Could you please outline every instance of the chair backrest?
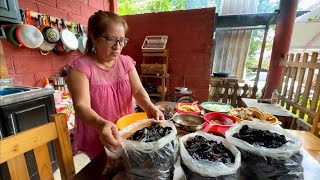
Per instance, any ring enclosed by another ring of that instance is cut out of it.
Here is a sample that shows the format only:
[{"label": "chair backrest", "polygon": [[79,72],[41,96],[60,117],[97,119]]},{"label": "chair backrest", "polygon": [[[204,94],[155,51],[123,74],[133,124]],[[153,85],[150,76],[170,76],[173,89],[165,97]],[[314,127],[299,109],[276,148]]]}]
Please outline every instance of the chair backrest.
[{"label": "chair backrest", "polygon": [[7,162],[10,175],[12,180],[19,179],[29,179],[29,176],[25,159],[24,154],[29,151],[33,150],[34,153],[40,179],[53,179],[53,175],[47,143],[53,140],[54,147],[57,157],[58,163],[60,170],[62,179],[72,179],[75,173],[72,150],[71,146],[70,139],[67,128],[66,119],[65,114],[59,113],[50,116],[50,122],[44,125],[39,126],[19,133],[5,138],[0,140],[0,164]]},{"label": "chair backrest", "polygon": [[243,87],[239,87],[239,83],[232,83],[232,84],[228,82],[224,84],[221,84],[220,82],[216,82],[218,83],[210,84],[209,95],[209,101],[216,101],[226,103],[231,105],[234,107],[239,107],[240,105],[240,99],[243,98],[249,98],[256,99],[257,95],[256,94],[258,90],[257,85],[252,88],[250,88],[246,83]]},{"label": "chair backrest", "polygon": [[320,127],[320,107],[319,107],[315,118],[313,122],[312,129],[311,127],[311,132],[317,136],[319,135]]}]

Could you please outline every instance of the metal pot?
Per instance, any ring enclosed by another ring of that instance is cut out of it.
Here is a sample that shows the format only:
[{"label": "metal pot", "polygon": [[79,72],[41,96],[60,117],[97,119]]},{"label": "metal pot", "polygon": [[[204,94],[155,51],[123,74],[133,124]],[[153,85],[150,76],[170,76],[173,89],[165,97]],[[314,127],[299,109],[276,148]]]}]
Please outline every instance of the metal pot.
[{"label": "metal pot", "polygon": [[178,114],[180,115],[176,115],[173,117],[173,121],[177,127],[189,132],[193,132],[197,131],[202,130],[205,123],[205,122],[204,118],[198,115],[188,114]]}]

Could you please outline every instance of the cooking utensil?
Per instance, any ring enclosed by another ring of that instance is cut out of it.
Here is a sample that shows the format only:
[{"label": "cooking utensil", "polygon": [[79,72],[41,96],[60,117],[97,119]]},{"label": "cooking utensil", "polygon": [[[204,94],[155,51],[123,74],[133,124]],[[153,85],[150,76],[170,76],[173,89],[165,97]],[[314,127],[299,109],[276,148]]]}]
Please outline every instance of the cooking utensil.
[{"label": "cooking utensil", "polygon": [[79,23],[78,26],[80,33],[80,37],[78,39],[78,48],[81,53],[85,53],[86,45],[87,41],[87,37],[83,31],[83,28]]},{"label": "cooking utensil", "polygon": [[58,19],[56,19],[56,22],[57,28],[60,32],[60,40],[58,41],[57,42],[53,50],[54,52],[58,54],[63,55],[67,54],[67,51],[63,48],[63,44],[61,38],[62,40],[61,34],[61,30],[60,23]]},{"label": "cooking utensil", "polygon": [[62,40],[64,50],[68,52],[72,50],[74,50],[78,49],[78,41],[76,37],[73,33],[69,31],[65,23],[64,19],[61,19],[62,23],[62,28],[63,28],[60,32],[61,42]]},{"label": "cooking utensil", "polygon": [[172,120],[176,125],[177,126],[186,131],[190,132],[194,132],[202,129],[204,125],[205,121],[204,118],[198,115],[190,114],[178,114],[180,115],[175,115]]},{"label": "cooking utensil", "polygon": [[18,40],[16,36],[16,32],[17,28],[21,25],[19,24],[11,24],[9,28],[5,30],[5,33],[8,40],[13,44],[20,47],[22,46]]},{"label": "cooking utensil", "polygon": [[[40,30],[34,26],[29,24],[27,24],[31,22],[31,17],[29,8],[24,11],[23,9],[23,17],[25,24],[19,26],[16,31],[16,35],[18,40],[24,47],[31,48],[37,48],[43,43],[44,39],[44,38]],[[25,14],[26,16],[26,17],[24,16]]]},{"label": "cooking utensil", "polygon": [[[201,103],[201,107],[204,109],[205,113],[214,112],[227,113],[234,108],[230,105],[223,103],[211,101],[207,102],[205,102]],[[229,109],[230,110],[220,109],[222,110],[216,109],[218,110],[209,109],[211,108],[209,107],[214,105],[218,107],[219,106],[223,106],[224,108],[228,107]]]},{"label": "cooking utensil", "polygon": [[51,19],[49,15],[45,15],[45,27],[43,28],[42,33],[44,37],[45,40],[50,43],[55,43],[60,39],[60,35],[58,30],[52,26]]},{"label": "cooking utensil", "polygon": [[218,132],[224,135],[225,131],[226,131],[235,124],[237,123],[237,119],[235,117],[225,114],[217,112],[212,112],[204,115],[204,118],[206,122],[204,126],[203,132],[211,132],[213,131]]},{"label": "cooking utensil", "polygon": [[[57,43],[52,43],[46,42],[48,41],[44,39],[43,43],[39,46],[40,52],[43,55],[48,55],[51,50],[55,48],[56,44]],[[39,14],[38,17],[39,25],[40,25],[39,29],[43,29],[47,27],[46,24],[45,26],[43,21],[45,21],[44,17],[43,16]]]},{"label": "cooking utensil", "polygon": [[222,72],[217,72],[213,73],[214,77],[228,77],[230,73]]}]

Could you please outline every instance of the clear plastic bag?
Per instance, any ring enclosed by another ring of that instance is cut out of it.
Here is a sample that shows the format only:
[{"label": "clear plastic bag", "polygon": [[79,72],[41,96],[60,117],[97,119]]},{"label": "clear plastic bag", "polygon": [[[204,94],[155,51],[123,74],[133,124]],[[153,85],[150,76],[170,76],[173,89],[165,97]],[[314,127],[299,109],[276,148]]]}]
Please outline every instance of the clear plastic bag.
[{"label": "clear plastic bag", "polygon": [[[126,170],[132,179],[173,179],[174,165],[177,158],[178,143],[176,138],[177,132],[175,127],[173,123],[169,121],[158,121],[151,119],[142,120],[128,126],[120,131],[120,136],[123,138],[120,142],[123,148],[126,155],[124,158],[124,163],[126,167]],[[145,143],[145,142],[130,141],[126,139],[132,134],[141,129],[145,127],[151,126],[152,123],[157,123],[163,127],[171,127],[172,131],[168,135],[163,137],[157,141]]]},{"label": "clear plastic bag", "polygon": [[103,172],[103,174],[110,175],[114,175],[120,171],[124,170],[124,166],[123,159],[124,152],[122,147],[119,147],[115,149],[110,149],[110,150],[105,147],[105,151],[107,155],[107,163]]},{"label": "clear plastic bag", "polygon": [[[227,140],[234,145],[237,146],[241,153],[242,164],[241,165],[241,175],[251,179],[303,179],[302,154],[299,152],[301,147],[301,140],[297,137],[288,132],[284,129],[279,126],[272,125],[267,123],[246,121],[244,121],[232,127],[225,133]],[[261,146],[254,146],[240,139],[233,137],[234,134],[239,132],[243,125],[247,125],[251,128],[263,130],[267,130],[286,136],[286,139],[290,141],[278,148],[268,148]]]},{"label": "clear plastic bag", "polygon": [[[222,179],[226,180],[233,179],[239,179],[240,175],[238,170],[241,164],[241,155],[238,149],[233,145],[223,138],[221,137],[202,132],[196,132],[184,136],[180,138],[179,143],[180,147],[181,165],[188,179]],[[215,162],[204,160],[197,160],[192,158],[189,154],[185,146],[186,141],[198,135],[205,138],[208,140],[213,140],[218,142],[218,143],[222,142],[225,147],[230,150],[235,157],[235,162],[230,164],[225,164],[221,162]]]}]

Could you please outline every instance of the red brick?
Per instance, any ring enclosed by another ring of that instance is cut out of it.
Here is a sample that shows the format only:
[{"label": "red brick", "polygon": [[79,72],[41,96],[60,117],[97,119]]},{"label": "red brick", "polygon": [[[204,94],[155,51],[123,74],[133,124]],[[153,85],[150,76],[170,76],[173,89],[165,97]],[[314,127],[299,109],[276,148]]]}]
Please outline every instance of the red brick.
[{"label": "red brick", "polygon": [[83,4],[81,4],[81,9],[80,7],[81,12],[81,16],[88,18],[96,12],[99,10],[97,9],[96,9],[87,5]]},{"label": "red brick", "polygon": [[24,8],[22,9],[28,8],[32,11],[36,11],[37,12],[38,10],[35,2],[34,1],[26,0],[19,0],[18,3],[20,8]]},{"label": "red brick", "polygon": [[64,56],[52,56],[51,59],[51,64],[52,70],[56,71],[60,71],[62,67],[63,67],[70,61],[77,58],[77,56],[74,56],[66,55]]},{"label": "red brick", "polygon": [[55,7],[57,6],[57,0],[34,0],[34,1],[42,3],[48,5]]},{"label": "red brick", "polygon": [[49,14],[50,15],[58,18],[62,18],[67,19],[68,17],[67,12],[53,7],[46,5],[38,3],[37,2],[37,6],[38,8],[40,13],[47,14]]},{"label": "red brick", "polygon": [[12,56],[12,58],[13,61],[16,74],[30,73],[39,72],[51,71],[50,61],[48,56],[36,55],[31,55],[27,56],[23,55],[16,55]]},{"label": "red brick", "polygon": [[89,6],[93,7],[93,8],[98,9],[101,10],[99,9],[103,10],[104,8],[104,1],[102,0],[89,0]]},{"label": "red brick", "polygon": [[14,79],[14,83],[15,85],[26,86],[35,86],[35,81],[34,74],[32,73],[28,73],[30,74],[25,74],[15,75],[9,76],[12,77]]},{"label": "red brick", "polygon": [[39,72],[35,73],[35,86],[40,87],[44,87],[45,85],[44,77],[50,78],[51,77],[59,73],[59,71],[51,71],[47,72]]},{"label": "red brick", "polygon": [[4,51],[4,54],[7,55],[29,55],[31,54],[31,50],[27,48],[21,47],[16,46],[11,43],[7,40],[1,40]]},{"label": "red brick", "polygon": [[88,1],[90,0],[79,0],[80,2],[84,4],[88,4]]},{"label": "red brick", "polygon": [[109,0],[103,0],[104,6],[104,10],[106,11],[110,11],[111,7],[110,9],[110,5]]},{"label": "red brick", "polygon": [[77,0],[57,0],[57,8],[65,11],[69,13],[77,14],[80,15],[80,12],[81,2]]},{"label": "red brick", "polygon": [[11,56],[10,55],[6,55],[4,56],[6,63],[6,64],[8,71],[9,75],[14,75],[14,73],[15,75],[14,68]]},{"label": "red brick", "polygon": [[87,26],[88,20],[89,19],[75,14],[69,13],[68,12],[69,19],[68,17],[69,21],[70,21],[82,24],[82,25]]}]

